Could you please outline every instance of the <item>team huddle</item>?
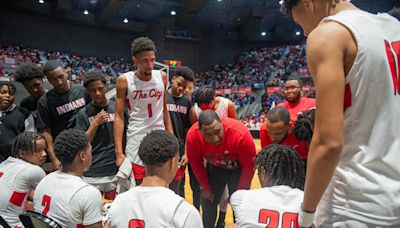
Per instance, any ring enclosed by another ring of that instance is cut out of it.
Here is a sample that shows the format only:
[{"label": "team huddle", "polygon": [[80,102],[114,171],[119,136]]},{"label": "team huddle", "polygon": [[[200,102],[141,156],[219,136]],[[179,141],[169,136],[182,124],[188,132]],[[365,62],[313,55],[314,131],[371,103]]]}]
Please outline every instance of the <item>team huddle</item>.
[{"label": "team huddle", "polygon": [[[95,71],[88,71],[84,76],[83,86],[69,85],[67,72],[61,62],[50,60],[41,68],[34,64],[22,64],[17,68],[15,80],[23,85],[30,94],[18,107],[15,103],[16,87],[12,82],[0,82],[0,227],[25,227],[19,216],[23,211],[33,211],[50,219],[61,227],[190,227],[225,228],[225,217],[228,203],[232,206],[236,227],[400,227],[400,168],[395,161],[400,152],[400,134],[398,120],[400,116],[400,21],[386,14],[373,15],[358,9],[346,0],[283,0],[282,11],[293,16],[307,36],[307,64],[316,86],[316,99],[303,97],[301,78],[289,76],[282,91],[286,101],[269,110],[260,131],[261,151],[257,152],[253,138],[248,128],[238,121],[234,102],[217,96],[211,87],[202,87],[194,90],[195,74],[189,67],[184,66],[175,70],[170,77],[163,71],[155,70],[156,46],[147,36],[135,39],[131,46],[132,60],[136,68],[119,76],[116,83],[116,98],[106,98],[108,75]],[[193,206],[185,201],[184,181],[189,181],[193,196]],[[256,172],[262,188],[249,190]],[[43,90],[43,82],[45,77],[53,88],[48,91]],[[185,178],[186,167],[189,174],[189,180]],[[104,202],[111,202],[105,211]]]}]

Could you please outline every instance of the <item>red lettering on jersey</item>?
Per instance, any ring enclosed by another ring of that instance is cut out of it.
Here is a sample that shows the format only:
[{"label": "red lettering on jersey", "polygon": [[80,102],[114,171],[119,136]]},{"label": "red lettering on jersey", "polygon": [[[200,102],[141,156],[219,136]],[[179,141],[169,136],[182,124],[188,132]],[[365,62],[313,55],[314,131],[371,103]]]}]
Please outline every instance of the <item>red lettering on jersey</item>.
[{"label": "red lettering on jersey", "polygon": [[259,213],[259,217],[258,222],[263,224],[267,224],[266,228],[277,228],[279,223],[279,212],[273,210],[261,209]]},{"label": "red lettering on jersey", "polygon": [[[396,95],[400,95],[400,41],[398,41],[390,43],[389,42],[385,40],[385,42],[386,52],[392,77],[394,89],[394,94]],[[397,57],[397,65],[396,63],[396,59],[392,51],[392,48]],[[396,65],[397,67],[397,72],[396,69]]]},{"label": "red lettering on jersey", "polygon": [[0,172],[0,179],[2,177],[4,173]]},{"label": "red lettering on jersey", "polygon": [[11,203],[19,207],[21,207],[27,194],[28,193],[14,192],[13,193],[9,201]]},{"label": "red lettering on jersey", "polygon": [[351,88],[349,83],[345,85],[344,103],[344,111],[349,107],[352,105],[352,93]]},{"label": "red lettering on jersey", "polygon": [[125,101],[126,105],[128,110],[131,110],[131,106],[128,98],[126,98]]},{"label": "red lettering on jersey", "polygon": [[46,195],[44,195],[42,200],[42,204],[40,205],[44,206],[44,208],[42,212],[44,215],[48,215],[47,214],[50,208],[51,198],[50,196]]},{"label": "red lettering on jersey", "polygon": [[159,100],[162,95],[162,92],[156,89],[151,89],[149,92],[149,97],[155,97]]},{"label": "red lettering on jersey", "polygon": [[294,213],[286,212],[283,214],[282,221],[282,228],[298,228],[300,227],[298,223],[298,213]]},{"label": "red lettering on jersey", "polygon": [[143,93],[143,91],[141,90],[134,90],[133,93],[133,99],[144,99],[148,97],[147,93]]},{"label": "red lettering on jersey", "polygon": [[132,228],[145,228],[145,222],[142,220],[133,219],[129,221],[129,226],[127,227]]},{"label": "red lettering on jersey", "polygon": [[83,228],[83,224],[77,224],[76,228]]}]

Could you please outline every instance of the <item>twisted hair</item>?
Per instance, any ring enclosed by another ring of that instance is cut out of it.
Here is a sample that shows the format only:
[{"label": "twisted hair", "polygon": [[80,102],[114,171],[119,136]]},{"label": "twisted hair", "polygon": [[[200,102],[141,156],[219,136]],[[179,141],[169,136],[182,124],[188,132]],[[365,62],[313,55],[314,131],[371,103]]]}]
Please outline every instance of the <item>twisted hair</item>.
[{"label": "twisted hair", "polygon": [[56,138],[54,142],[54,150],[57,157],[63,165],[67,165],[72,163],[76,155],[80,151],[86,147],[89,143],[88,138],[85,132],[79,129],[69,129],[61,132]]},{"label": "twisted hair", "polygon": [[298,118],[294,124],[293,133],[298,140],[304,141],[310,143],[313,135],[313,129],[315,117],[315,109],[311,109],[309,110],[302,112],[304,113],[299,114]]},{"label": "twisted hair", "polygon": [[17,158],[19,157],[19,152],[22,151],[36,153],[36,143],[39,139],[40,140],[45,138],[40,134],[35,132],[21,132],[16,138],[12,146],[11,152],[11,156]]},{"label": "twisted hair", "polygon": [[157,166],[162,165],[174,157],[179,151],[179,145],[178,141],[176,137],[170,133],[164,130],[154,130],[145,136],[140,144],[138,153],[140,158],[146,166]]},{"label": "twisted hair", "polygon": [[295,150],[291,147],[285,145],[279,144],[272,144],[262,149],[262,151],[257,154],[255,163],[258,172],[265,172],[268,179],[268,186],[285,185],[303,190],[304,189],[305,175],[305,168],[304,163],[299,156]]},{"label": "twisted hair", "polygon": [[174,75],[178,76],[182,76],[185,79],[191,82],[194,82],[195,78],[194,80],[194,73],[189,67],[183,66],[181,67],[180,67],[175,71]]},{"label": "twisted hair", "polygon": [[215,97],[215,90],[210,87],[201,87],[197,92],[196,97],[196,101],[198,105],[205,104],[210,104]]},{"label": "twisted hair", "polygon": [[44,74],[43,72],[36,64],[32,63],[21,63],[16,70],[15,75],[15,81],[22,83],[34,79],[42,79],[44,78]]},{"label": "twisted hair", "polygon": [[152,51],[156,52],[156,48],[154,42],[150,39],[147,37],[139,37],[134,40],[131,45],[131,50],[132,56],[134,56],[139,53],[143,51]]}]

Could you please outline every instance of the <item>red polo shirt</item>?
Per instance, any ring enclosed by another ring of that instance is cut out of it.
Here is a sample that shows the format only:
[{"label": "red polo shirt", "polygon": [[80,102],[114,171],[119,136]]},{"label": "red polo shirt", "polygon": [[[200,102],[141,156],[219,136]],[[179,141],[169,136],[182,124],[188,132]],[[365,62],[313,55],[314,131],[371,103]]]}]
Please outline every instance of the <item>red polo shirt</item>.
[{"label": "red polo shirt", "polygon": [[315,99],[311,98],[302,97],[297,103],[293,103],[293,104],[286,101],[282,103],[278,104],[278,106],[284,107],[289,111],[290,115],[290,125],[293,129],[294,125],[294,123],[297,119],[298,117],[298,113],[311,109],[316,107],[316,104]]}]

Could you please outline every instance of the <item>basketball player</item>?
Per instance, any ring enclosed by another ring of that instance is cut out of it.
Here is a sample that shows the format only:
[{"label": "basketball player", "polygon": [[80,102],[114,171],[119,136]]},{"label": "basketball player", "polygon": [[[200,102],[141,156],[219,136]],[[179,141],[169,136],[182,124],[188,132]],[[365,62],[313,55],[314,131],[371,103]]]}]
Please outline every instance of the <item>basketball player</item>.
[{"label": "basketball player", "polygon": [[297,218],[299,211],[298,205],[302,202],[303,196],[303,191],[305,175],[304,170],[304,163],[293,148],[285,145],[273,144],[264,148],[261,152],[257,154],[256,161],[256,166],[260,183],[262,187],[261,189],[245,190],[239,190],[234,193],[230,200],[235,216],[237,228],[245,228],[266,227],[268,223],[268,227],[297,227]]},{"label": "basketball player", "polygon": [[306,161],[309,147],[305,142],[296,139],[295,135],[291,132],[290,123],[290,116],[289,112],[286,108],[277,106],[273,108],[267,113],[267,117],[265,123],[261,125],[259,137],[261,142],[261,147],[263,148],[269,145],[274,144],[281,144],[290,146],[294,148],[297,152],[303,161]]},{"label": "basketball player", "polygon": [[[126,156],[132,163],[132,169],[136,184],[140,184],[145,174],[143,165],[138,155],[138,149],[141,141],[148,132],[158,129],[165,129],[172,133],[172,128],[169,113],[166,107],[166,98],[165,93],[168,81],[166,72],[154,70],[156,48],[152,40],[146,37],[141,37],[134,40],[131,47],[132,59],[137,66],[137,70],[128,72],[118,77],[116,87],[117,92],[116,101],[116,108],[114,126],[115,149],[117,166],[121,165]],[[124,112],[125,102],[129,113],[126,148],[124,156],[123,152],[122,142],[124,127]]]},{"label": "basketball player", "polygon": [[180,145],[179,149],[181,166],[178,170],[177,174],[173,182],[171,183],[170,188],[178,194],[184,198],[184,187],[180,184],[181,180],[183,180],[187,163],[187,156],[185,152],[185,144],[186,136],[187,132],[190,127],[189,115],[189,111],[192,106],[191,101],[185,96],[185,92],[188,86],[194,82],[194,72],[188,67],[183,66],[179,68],[175,71],[171,81],[171,88],[168,89],[167,96],[167,108],[169,112],[174,133],[174,134],[178,139]]},{"label": "basketball player", "polygon": [[358,9],[351,2],[340,0],[285,0],[283,4],[284,11],[292,14],[295,21],[300,24],[307,36],[307,64],[316,85],[317,108],[313,138],[310,147],[302,211],[299,216],[299,225],[309,227],[318,205],[318,214],[316,223],[318,227],[380,227],[385,226],[400,227],[400,202],[399,198],[400,180],[400,167],[397,162],[400,151],[400,135],[398,118],[400,113],[399,59],[400,55],[400,22],[387,14],[374,15]]},{"label": "basketball player", "polygon": [[116,193],[116,180],[115,176],[118,170],[115,163],[114,141],[113,128],[115,108],[115,102],[106,98],[107,84],[106,86],[108,76],[100,72],[90,71],[84,75],[84,86],[87,90],[92,100],[92,101],[79,111],[76,117],[76,128],[86,131],[86,133],[92,146],[92,163],[90,169],[84,173],[84,181],[99,189],[104,194],[104,198],[108,200],[114,200]]},{"label": "basketball player", "polygon": [[42,133],[46,140],[48,148],[47,147],[48,156],[52,163],[52,167],[48,167],[49,164],[45,164],[45,170],[50,171],[54,169],[59,169],[61,164],[54,153],[53,141],[60,132],[66,129],[73,128],[75,125],[75,116],[78,111],[91,101],[89,96],[86,91],[82,86],[77,86],[71,87],[68,82],[68,76],[63,66],[60,62],[54,60],[50,60],[43,66],[43,70],[49,82],[54,87],[50,90],[38,100],[38,112],[37,127],[38,131]]},{"label": "basketball player", "polygon": [[181,197],[169,189],[168,186],[174,178],[179,167],[179,145],[176,137],[164,130],[156,130],[151,132],[143,138],[139,148],[139,155],[146,169],[146,174],[141,185],[121,194],[117,196],[110,209],[108,215],[109,226],[112,228],[127,227],[139,227],[137,228],[152,227],[201,228],[203,227],[199,213],[196,208],[189,204]]},{"label": "basketball player", "polygon": [[285,107],[289,111],[290,115],[290,126],[293,127],[295,122],[298,118],[298,114],[306,110],[312,109],[316,107],[315,99],[311,98],[304,97],[303,90],[303,86],[302,82],[300,78],[296,76],[290,76],[285,83],[284,90],[284,95],[285,101],[277,106]]},{"label": "basketball player", "polygon": [[30,95],[21,101],[20,106],[29,110],[34,119],[36,125],[37,119],[37,104],[39,99],[45,92],[43,85],[43,81],[44,75],[43,70],[39,68],[36,64],[32,63],[23,63],[16,69],[15,76],[15,81],[22,83],[23,85]]},{"label": "basketball player", "polygon": [[[211,110],[206,110],[200,114],[198,122],[191,127],[187,135],[186,144],[189,161],[192,166],[195,175],[201,186],[201,190],[203,214],[203,222],[205,227],[214,227],[216,222],[217,208],[226,185],[228,185],[229,195],[238,189],[249,189],[254,172],[254,160],[256,152],[254,142],[248,128],[238,121],[230,118],[224,118],[220,119],[216,112]],[[205,168],[204,164],[204,159],[207,163]]]},{"label": "basketball player", "polygon": [[23,210],[28,198],[43,177],[45,177],[45,172],[40,166],[45,162],[46,156],[46,143],[43,137],[37,133],[29,132],[23,132],[17,136],[13,144],[11,156],[6,160],[0,164],[0,216],[12,227],[22,227],[18,216]]},{"label": "basketball player", "polygon": [[82,178],[83,173],[89,169],[92,160],[91,147],[85,132],[78,129],[68,129],[60,133],[55,140],[54,145],[55,152],[62,165],[60,170],[54,172],[49,174],[41,180],[35,191],[34,198],[34,210],[51,218],[63,227],[79,227],[102,228],[102,216],[101,212],[102,208],[102,198],[99,190],[83,181]]},{"label": "basketball player", "polygon": [[0,162],[4,161],[10,156],[14,140],[18,134],[27,131],[34,131],[34,120],[32,116],[28,110],[24,108],[17,106],[14,102],[16,95],[16,88],[14,84],[10,82],[4,81],[0,81]]}]

